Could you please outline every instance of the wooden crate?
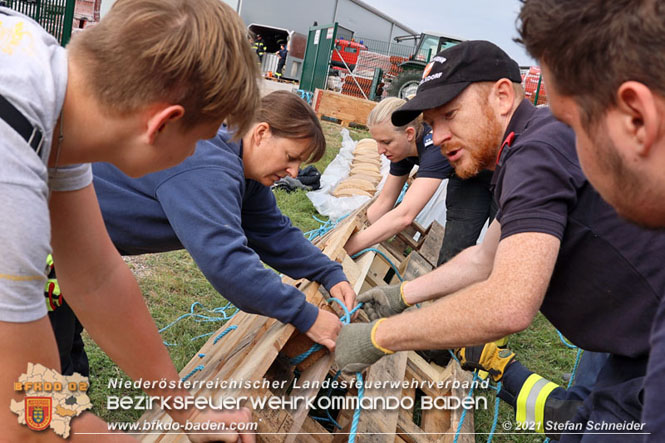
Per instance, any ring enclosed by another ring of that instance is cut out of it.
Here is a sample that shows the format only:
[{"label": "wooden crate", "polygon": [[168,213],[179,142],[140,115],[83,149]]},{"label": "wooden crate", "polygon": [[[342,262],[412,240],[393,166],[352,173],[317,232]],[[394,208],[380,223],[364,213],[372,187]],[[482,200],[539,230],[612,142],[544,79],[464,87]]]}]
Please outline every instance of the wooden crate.
[{"label": "wooden crate", "polygon": [[361,125],[366,125],[368,115],[377,103],[376,102],[346,95],[336,92],[324,90],[316,89],[314,94],[313,107],[319,117],[324,116],[331,118],[338,119],[343,126],[348,126],[351,122]]},{"label": "wooden crate", "polygon": [[[337,373],[333,355],[324,350],[315,353],[299,365],[298,387],[294,387],[287,395],[287,390],[294,378],[294,368],[288,360],[311,346],[312,342],[289,325],[261,316],[240,312],[219,329],[181,371],[181,377],[190,374],[196,367],[204,366],[190,376],[189,381],[228,381],[269,382],[269,387],[250,388],[243,386],[229,387],[225,389],[201,387],[189,391],[194,397],[210,397],[215,403],[228,398],[270,397],[291,398],[315,396],[320,389],[306,386],[307,382],[320,384],[331,374]],[[367,224],[363,207],[315,243],[332,259],[339,261],[356,292],[380,284],[397,280],[387,260],[393,262],[408,280],[431,271],[432,265],[415,250],[407,256],[395,257],[382,244],[376,247],[382,254],[370,251],[355,259],[350,258],[343,247],[349,237]],[[387,442],[403,441],[418,442],[451,442],[460,420],[460,411],[423,411],[420,426],[413,421],[413,411],[391,410],[364,410],[360,413],[356,442]],[[257,440],[261,442],[334,442],[347,440],[353,411],[341,411],[337,419],[343,430],[332,433],[310,417],[305,401],[291,409],[253,409],[253,420],[258,422]],[[469,375],[457,367],[449,367],[444,370],[427,363],[414,352],[400,352],[385,357],[370,367],[365,376],[366,381],[384,381],[468,379]],[[302,280],[296,281],[285,279],[304,293],[309,301],[320,307],[329,306],[324,300],[318,284]],[[138,437],[145,442],[188,442],[186,435],[175,433],[145,434]],[[397,388],[365,391],[365,396],[415,396],[415,390],[404,390]],[[139,421],[168,423],[172,420],[163,410],[155,409],[145,413]],[[447,390],[430,393],[438,396],[455,395],[462,399],[467,392]],[[473,416],[467,412],[464,431],[473,430]],[[473,435],[461,434],[457,442],[468,443],[473,439]],[[236,327],[220,338],[230,325]],[[358,395],[352,388],[346,395]],[[342,379],[351,380],[348,376],[342,375]]]}]

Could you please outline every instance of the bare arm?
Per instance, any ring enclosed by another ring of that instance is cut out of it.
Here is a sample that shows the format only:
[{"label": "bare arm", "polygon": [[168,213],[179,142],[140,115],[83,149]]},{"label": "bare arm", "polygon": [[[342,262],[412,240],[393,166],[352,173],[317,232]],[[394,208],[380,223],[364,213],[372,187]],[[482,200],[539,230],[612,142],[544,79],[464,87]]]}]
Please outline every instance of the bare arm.
[{"label": "bare arm", "polygon": [[[59,282],[72,308],[95,341],[133,379],[178,381],[179,377],[146,306],[134,277],[114,247],[106,231],[92,185],[80,190],[69,192],[53,192],[50,201],[50,208],[52,224],[52,241]],[[164,390],[160,389],[147,389],[149,395],[189,395],[185,389]],[[187,419],[192,411],[180,411],[171,409],[169,413],[175,420],[182,422]],[[217,421],[227,421],[220,414],[213,418],[208,414],[202,414]],[[248,412],[241,420],[248,419]],[[228,414],[236,419],[238,415]]]},{"label": "bare arm", "polygon": [[[345,248],[349,254],[353,254],[365,248],[378,243],[386,239],[408,227],[434,194],[441,183],[441,179],[429,178],[416,178],[412,184],[408,189],[401,203],[383,215],[377,220],[373,221],[370,227],[353,235],[346,244]],[[369,218],[369,208],[368,210],[368,220]]]},{"label": "bare arm", "polygon": [[485,280],[489,277],[493,267],[501,232],[500,224],[495,219],[488,229],[482,243],[470,247],[464,250],[452,259],[429,273],[407,283],[403,288],[406,301],[411,305],[443,296],[465,288],[474,283]]},{"label": "bare arm", "polygon": [[400,176],[396,176],[389,174],[377,199],[367,210],[367,216],[370,223],[373,223],[386,213],[392,209],[409,175]]},{"label": "bare arm", "polygon": [[447,349],[464,346],[482,344],[522,330],[529,326],[541,305],[551,277],[560,247],[560,240],[552,235],[540,233],[521,233],[509,237],[500,242],[491,274],[487,280],[472,285],[446,297],[427,307],[410,311],[388,318],[379,325],[376,332],[377,344],[392,350]]}]

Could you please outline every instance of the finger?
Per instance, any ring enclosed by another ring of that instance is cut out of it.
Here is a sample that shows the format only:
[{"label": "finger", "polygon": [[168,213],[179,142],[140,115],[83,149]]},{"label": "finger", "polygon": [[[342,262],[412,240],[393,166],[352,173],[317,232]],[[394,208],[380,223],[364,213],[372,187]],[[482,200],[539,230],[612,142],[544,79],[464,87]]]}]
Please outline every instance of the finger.
[{"label": "finger", "polygon": [[363,311],[366,313],[368,318],[372,321],[379,319],[381,317],[372,306],[365,305],[367,306],[363,307]]},{"label": "finger", "polygon": [[343,300],[346,306],[349,311],[353,310],[356,304],[355,295],[353,292],[349,292],[351,293],[346,293]]},{"label": "finger", "polygon": [[357,298],[358,302],[362,302],[365,303],[369,302],[374,301],[375,297],[374,295],[377,291],[376,289],[372,289],[367,291],[360,294]]},{"label": "finger", "polygon": [[[239,434],[239,438],[238,438],[241,443],[256,443],[256,435],[252,432],[243,432]],[[242,416],[242,422],[248,423],[251,422],[252,416],[251,410],[246,407],[242,407],[239,411]]]},{"label": "finger", "polygon": [[334,352],[335,350],[336,344],[334,340],[327,338],[322,340],[318,343],[326,347],[330,352]]}]

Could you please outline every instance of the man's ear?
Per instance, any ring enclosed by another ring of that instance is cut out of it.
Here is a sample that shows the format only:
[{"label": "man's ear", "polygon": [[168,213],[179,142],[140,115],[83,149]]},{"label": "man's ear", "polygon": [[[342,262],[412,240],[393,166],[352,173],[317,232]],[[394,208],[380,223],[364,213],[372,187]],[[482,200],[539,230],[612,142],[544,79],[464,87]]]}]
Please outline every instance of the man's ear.
[{"label": "man's ear", "polygon": [[498,107],[497,109],[500,115],[504,116],[508,115],[512,111],[515,98],[515,93],[512,81],[506,78],[502,78],[494,83],[490,93],[496,101]]},{"label": "man's ear", "polygon": [[152,145],[154,142],[158,134],[160,133],[166,128],[167,124],[172,124],[183,117],[185,112],[183,106],[179,105],[163,105],[151,108],[147,124],[147,131],[148,143]]},{"label": "man's ear", "polygon": [[617,103],[616,110],[619,114],[619,126],[626,136],[634,140],[633,146],[637,155],[646,157],[653,146],[664,133],[663,122],[659,116],[657,98],[647,86],[639,82],[633,81],[627,81],[622,84],[617,91]]}]

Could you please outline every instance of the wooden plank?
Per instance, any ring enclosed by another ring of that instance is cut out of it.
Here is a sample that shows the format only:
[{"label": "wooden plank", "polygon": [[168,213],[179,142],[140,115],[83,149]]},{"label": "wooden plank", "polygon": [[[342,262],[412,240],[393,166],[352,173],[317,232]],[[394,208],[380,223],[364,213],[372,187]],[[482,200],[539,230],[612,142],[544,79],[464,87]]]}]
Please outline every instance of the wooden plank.
[{"label": "wooden plank", "polygon": [[[189,380],[259,381],[263,380],[288,381],[293,375],[282,352],[294,331],[293,327],[268,318],[240,312],[207,341],[201,350],[181,371],[181,376],[188,374],[199,365],[204,364],[204,369],[193,374]],[[422,428],[413,423],[413,411],[400,411],[363,410],[357,441],[400,442],[426,443],[435,440],[422,433],[454,431],[437,441],[452,441],[463,409],[444,414],[437,411],[423,411]],[[259,441],[270,443],[294,442],[325,443],[347,440],[353,411],[341,411],[337,419],[344,428],[343,433],[330,434],[318,423],[309,418],[302,402],[296,410],[259,410],[253,412],[254,419],[259,421],[259,432],[267,432],[257,436]],[[342,247],[351,235],[366,224],[365,205],[316,243],[328,256],[342,264],[354,288],[357,292],[374,279],[374,284],[387,284],[384,279],[391,268],[383,258],[372,252],[366,253],[353,262]],[[470,375],[451,365],[444,369],[427,363],[414,352],[402,352],[385,358],[370,368],[367,379],[380,381],[395,380],[446,380]],[[195,396],[208,396],[215,402],[227,397],[284,396],[284,389],[246,389],[242,387],[231,387],[224,389],[199,387],[190,391]],[[379,245],[379,249],[410,279],[431,265],[416,251],[408,258],[399,260],[383,246]],[[300,376],[301,381],[322,381],[334,368],[333,356],[323,351],[321,358],[313,362]],[[315,282],[287,280],[291,285],[299,285],[309,301],[318,306],[326,305]],[[393,392],[385,389],[375,390],[367,389],[364,395],[376,397],[415,395],[415,389],[402,390],[402,385]],[[464,398],[468,392],[433,387],[423,389],[427,396],[454,395]],[[186,442],[186,436],[167,434],[159,436],[141,436],[142,441],[169,442]],[[149,411],[140,419],[167,423],[172,419],[162,411]],[[300,397],[315,396],[318,389],[301,387],[293,390],[290,395]],[[463,432],[473,432],[473,416],[468,410],[464,422]],[[238,327],[222,339],[216,339],[230,324]],[[471,442],[469,435],[460,435],[458,442]],[[356,395],[352,388],[348,395]],[[390,283],[398,281],[396,275]],[[203,358],[198,357],[199,353],[206,354]]]},{"label": "wooden plank", "polygon": [[423,430],[414,423],[411,416],[404,414],[399,414],[399,417],[397,429],[397,435],[407,442],[410,443],[431,443],[432,439],[427,436],[422,434]]},{"label": "wooden plank", "polygon": [[[322,382],[328,373],[329,369],[333,362],[333,358],[332,354],[327,354],[316,362],[302,374],[299,380],[301,384],[305,382]],[[308,409],[306,409],[304,402],[300,402],[298,410],[292,412],[292,422],[288,428],[284,427],[281,431],[290,433],[286,436],[285,443],[291,443],[297,441],[298,433],[307,417]],[[298,387],[293,389],[291,393],[291,397],[314,397],[319,389],[311,388]]]},{"label": "wooden plank", "polygon": [[[464,420],[456,443],[475,443],[474,426],[474,421],[473,410],[469,408],[464,415]],[[451,411],[451,433],[445,435],[440,441],[446,443],[453,443],[464,409],[461,407]],[[463,370],[455,360],[452,360],[448,366],[452,368],[451,377],[452,380],[459,380],[461,385],[469,384],[473,378],[470,372]],[[457,388],[453,387],[451,395],[462,400],[468,396],[469,389],[461,387]]]},{"label": "wooden plank", "polygon": [[[275,320],[243,312],[239,312],[232,320],[217,331],[196,354],[180,373],[182,378],[199,365],[203,365],[203,370],[198,371],[191,376],[190,380],[261,381],[277,356],[295,330],[293,326],[283,324]],[[343,246],[354,231],[358,229],[361,218],[350,220],[339,229],[333,231],[320,246],[328,256],[341,262],[345,253]],[[196,389],[190,389],[190,393],[195,396],[209,396],[216,402],[223,398],[255,395],[256,391],[239,387],[224,389],[210,389],[203,387]],[[325,302],[318,290],[318,284],[310,283],[302,289],[308,300],[317,306]],[[140,420],[157,421],[167,423],[172,420],[165,411],[153,410],[145,413]],[[165,442],[180,441],[187,441],[185,436],[167,434],[154,439],[150,436],[143,436],[145,440]],[[238,327],[227,334],[223,339],[217,340],[219,336],[229,325]],[[328,353],[327,366],[322,371],[324,377],[332,361],[332,357]],[[282,424],[293,417],[277,418],[277,422]],[[298,427],[302,425],[305,415],[296,417],[300,420]],[[198,354],[205,354],[202,359]]]},{"label": "wooden plank", "polygon": [[[398,238],[402,239],[407,245],[416,250],[420,247],[422,243],[424,238],[422,234],[424,231],[422,227],[414,222],[404,230],[397,234]],[[419,233],[417,241],[415,238]]]},{"label": "wooden plank", "polygon": [[382,242],[381,245],[388,250],[391,254],[397,258],[402,259],[406,256],[406,252],[409,247],[399,236],[394,236],[393,238]]},{"label": "wooden plank", "polygon": [[376,102],[359,98],[348,96],[337,92],[317,89],[315,95],[317,98],[315,111],[320,114],[333,118],[341,120],[343,124],[347,125],[351,122],[366,126],[367,118],[372,109],[376,106]]},{"label": "wooden plank", "polygon": [[424,259],[420,253],[416,251],[412,251],[406,259],[401,263],[399,270],[400,273],[405,280],[412,280],[422,275],[429,273],[432,269],[432,265],[428,261]]},{"label": "wooden plank", "polygon": [[[394,440],[394,435],[399,419],[399,409],[385,410],[378,407],[374,409],[362,410],[360,416],[358,424],[358,433],[362,434],[362,441],[377,443],[383,442],[390,443]],[[400,352],[384,357],[370,367],[366,378],[369,383],[373,381],[384,382],[394,381],[401,382],[404,378],[407,362],[408,354],[404,352]],[[402,389],[400,385],[399,387],[376,388],[372,387],[365,389],[364,396],[368,398],[382,398],[393,397],[401,399]]]},{"label": "wooden plank", "polygon": [[307,417],[304,422],[297,439],[299,443],[301,442],[306,443],[332,443],[333,439],[333,434],[330,433],[315,420],[310,417]]},{"label": "wooden plank", "polygon": [[445,231],[444,227],[435,220],[431,225],[428,233],[424,240],[422,245],[419,250],[420,254],[434,267],[436,267],[440,251],[443,241]]},{"label": "wooden plank", "polygon": [[421,410],[421,424],[420,426],[423,431],[429,433],[434,433],[455,432],[455,429],[451,429],[451,411],[444,409],[431,408],[426,410]]}]

